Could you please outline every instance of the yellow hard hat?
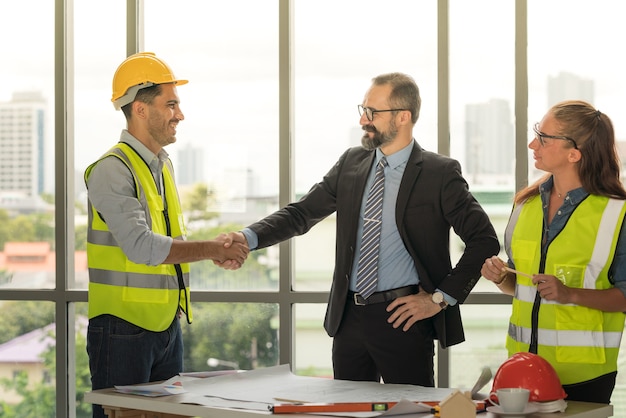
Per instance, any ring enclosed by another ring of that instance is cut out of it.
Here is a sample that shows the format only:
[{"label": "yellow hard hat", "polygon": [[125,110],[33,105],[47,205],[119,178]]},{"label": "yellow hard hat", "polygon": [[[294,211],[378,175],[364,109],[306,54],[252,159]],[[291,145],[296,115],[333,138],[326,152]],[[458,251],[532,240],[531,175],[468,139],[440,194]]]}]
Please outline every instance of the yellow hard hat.
[{"label": "yellow hard hat", "polygon": [[188,83],[188,80],[176,79],[170,67],[162,60],[156,57],[153,52],[141,52],[129,56],[117,69],[113,78],[112,88],[113,92],[111,100],[117,110],[134,100],[138,90],[158,84],[173,83],[180,85]]}]

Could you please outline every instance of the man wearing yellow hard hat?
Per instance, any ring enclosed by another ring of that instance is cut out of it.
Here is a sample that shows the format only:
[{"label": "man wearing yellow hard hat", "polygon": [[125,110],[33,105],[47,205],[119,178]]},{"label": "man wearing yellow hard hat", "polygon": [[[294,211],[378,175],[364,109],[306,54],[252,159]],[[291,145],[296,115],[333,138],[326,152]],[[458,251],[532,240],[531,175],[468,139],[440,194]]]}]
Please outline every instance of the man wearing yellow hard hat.
[{"label": "man wearing yellow hard hat", "polygon": [[[184,312],[189,324],[192,320],[189,285],[189,262],[211,259],[230,269],[239,268],[249,254],[246,245],[235,245],[225,248],[222,239],[188,242],[172,164],[164,147],[176,141],[176,127],[184,118],[176,88],[189,81],[176,78],[170,67],[152,52],[141,52],[128,57],[118,68],[114,75],[112,101],[116,110],[123,110],[128,127],[122,131],[119,142],[85,170],[85,181],[88,189],[89,217],[87,244],[89,275],[89,320],[87,347],[93,389],[165,380],[183,371],[183,344],[179,319]],[[105,417],[103,407],[94,404],[93,417]]]}]

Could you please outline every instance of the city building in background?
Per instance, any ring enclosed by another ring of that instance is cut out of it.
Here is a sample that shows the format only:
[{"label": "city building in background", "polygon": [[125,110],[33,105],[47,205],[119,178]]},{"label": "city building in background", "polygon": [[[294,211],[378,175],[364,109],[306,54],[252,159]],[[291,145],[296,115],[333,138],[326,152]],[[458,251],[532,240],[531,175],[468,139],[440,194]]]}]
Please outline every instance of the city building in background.
[{"label": "city building in background", "polygon": [[[468,181],[475,185],[513,185],[515,169],[514,124],[512,106],[507,100],[493,98],[483,103],[470,103],[465,106],[465,153],[464,170],[467,174]],[[556,75],[549,75],[547,79],[547,98],[546,110],[560,101],[575,99],[594,103],[594,82],[573,73],[561,72]],[[541,174],[534,167],[530,160],[530,171],[533,178]],[[623,146],[619,146],[619,154],[623,162],[626,158]],[[533,120],[530,124],[538,122]],[[616,138],[619,144],[620,138]],[[528,142],[533,138],[529,137]]]},{"label": "city building in background", "polygon": [[553,76],[548,76],[548,83],[547,92],[548,98],[547,107],[550,107],[559,102],[564,100],[575,99],[586,101],[593,104],[595,103],[594,80],[587,79],[573,73],[565,72],[561,72]]},{"label": "city building in background", "polygon": [[467,174],[468,181],[474,184],[497,185],[514,185],[514,177],[515,152],[514,143],[514,128],[512,118],[512,112],[508,101],[500,99],[492,99],[485,103],[472,103],[466,105],[465,114],[465,136],[466,158],[464,170]]},{"label": "city building in background", "polygon": [[175,173],[177,184],[181,186],[190,185],[206,181],[206,176],[204,172],[206,161],[203,148],[189,143],[182,145],[177,149],[177,155],[174,162],[176,169]]},{"label": "city building in background", "polygon": [[0,206],[14,213],[26,213],[51,210],[52,206],[43,202],[40,197],[45,188],[45,150],[46,112],[47,104],[41,93],[36,91],[30,92],[14,92],[9,102],[0,102]]}]

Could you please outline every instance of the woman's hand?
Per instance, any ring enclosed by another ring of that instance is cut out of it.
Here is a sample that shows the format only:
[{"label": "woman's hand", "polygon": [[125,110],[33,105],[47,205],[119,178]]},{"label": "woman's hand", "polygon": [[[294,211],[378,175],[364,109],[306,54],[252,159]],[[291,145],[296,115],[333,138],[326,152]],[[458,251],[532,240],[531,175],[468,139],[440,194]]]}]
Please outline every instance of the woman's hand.
[{"label": "woman's hand", "polygon": [[482,276],[491,281],[497,285],[501,284],[506,278],[508,273],[509,272],[505,269],[506,265],[503,260],[499,259],[496,255],[486,259],[481,269]]}]

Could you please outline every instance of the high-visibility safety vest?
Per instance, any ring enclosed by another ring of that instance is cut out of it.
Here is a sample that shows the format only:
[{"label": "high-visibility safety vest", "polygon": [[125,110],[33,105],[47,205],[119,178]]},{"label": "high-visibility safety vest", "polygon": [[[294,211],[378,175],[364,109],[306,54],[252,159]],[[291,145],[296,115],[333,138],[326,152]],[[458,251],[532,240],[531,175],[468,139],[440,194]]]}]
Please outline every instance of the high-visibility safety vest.
[{"label": "high-visibility safety vest", "polygon": [[[189,264],[162,264],[155,267],[131,262],[114,239],[106,224],[91,203],[89,209],[89,224],[87,242],[87,250],[89,274],[89,296],[88,313],[89,319],[104,314],[114,315],[145,329],[157,332],[167,329],[174,319],[179,307],[186,313],[188,322],[192,322],[189,285]],[[147,163],[127,144],[120,142],[112,148],[99,160],[88,167],[85,173],[86,182],[95,166],[102,158],[113,156],[120,159],[129,169],[134,179],[137,197],[145,211],[146,220],[154,234],[169,235],[176,239],[185,240],[186,234],[179,197],[173,180],[171,162],[167,161],[163,168],[163,182],[166,206],[161,195],[159,195],[154,178]]]},{"label": "high-visibility safety vest", "polygon": [[[514,208],[505,235],[505,242],[511,252],[516,269],[528,273],[542,273],[557,276],[568,288],[607,289],[613,287],[608,279],[608,271],[612,262],[626,208],[625,201],[590,195],[573,211],[562,231],[551,242],[546,253],[544,272],[540,272],[543,217],[541,198],[537,196]],[[580,383],[617,370],[617,359],[626,315],[620,312],[606,312],[573,304],[565,304],[541,299],[538,320],[538,343],[537,354],[546,359],[555,369],[562,384]],[[506,344],[509,355],[529,349],[532,328],[531,314],[537,290],[531,279],[517,274],[517,282]]]}]

